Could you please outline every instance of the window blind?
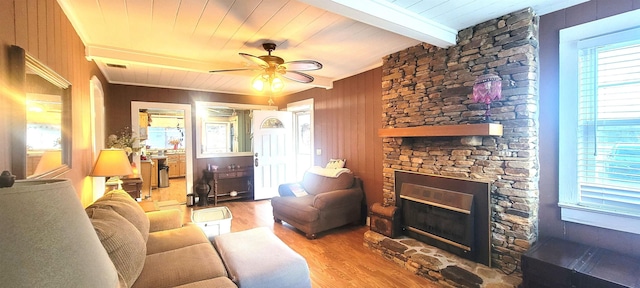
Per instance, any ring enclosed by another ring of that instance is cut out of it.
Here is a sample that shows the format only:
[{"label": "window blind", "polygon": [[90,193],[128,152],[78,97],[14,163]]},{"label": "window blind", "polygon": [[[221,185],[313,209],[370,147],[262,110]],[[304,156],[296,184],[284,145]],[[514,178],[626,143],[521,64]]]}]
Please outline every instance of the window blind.
[{"label": "window blind", "polygon": [[631,215],[640,215],[640,39],[618,38],[609,35],[604,39],[590,39],[579,45],[579,80],[577,147],[578,204],[602,210]]}]

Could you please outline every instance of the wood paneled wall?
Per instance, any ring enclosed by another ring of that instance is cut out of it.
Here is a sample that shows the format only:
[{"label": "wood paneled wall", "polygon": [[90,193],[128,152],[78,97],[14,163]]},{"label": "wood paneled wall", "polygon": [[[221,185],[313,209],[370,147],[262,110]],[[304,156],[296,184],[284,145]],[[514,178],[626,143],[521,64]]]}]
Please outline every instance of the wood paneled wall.
[{"label": "wood paneled wall", "polygon": [[560,97],[558,89],[559,81],[558,69],[559,65],[558,36],[561,29],[611,16],[640,8],[640,0],[593,0],[588,2],[552,13],[541,16],[540,21],[540,101],[540,174],[539,233],[540,237],[557,237],[577,242],[618,251],[627,254],[640,255],[640,235],[605,229],[568,222],[561,221],[558,204],[558,156],[559,152],[558,141],[559,130],[558,121],[559,114],[558,103]]},{"label": "wood paneled wall", "polygon": [[314,142],[315,149],[321,149],[322,154],[314,158],[315,165],[323,166],[332,158],[346,158],[346,167],[352,170],[356,176],[362,178],[368,206],[376,202],[382,202],[382,139],[377,136],[378,129],[382,127],[381,122],[382,109],[381,104],[381,79],[382,68],[376,68],[369,71],[334,82],[334,89],[328,89],[316,88],[275,99],[279,106],[283,109],[288,103],[314,98]]},{"label": "wood paneled wall", "polygon": [[[16,45],[22,47],[30,54],[45,64],[72,83],[72,122],[73,154],[72,169],[62,177],[71,179],[83,203],[87,204],[93,197],[92,192],[91,181],[88,176],[93,164],[90,121],[91,117],[90,96],[90,78],[95,75],[105,84],[106,80],[93,62],[87,61],[85,57],[84,45],[56,0],[13,0],[0,3],[0,43],[2,43],[2,52],[0,52],[0,75],[4,76],[10,73],[7,63],[7,50],[9,45]],[[1,145],[0,154],[3,159],[0,164],[2,170],[9,170],[11,162],[6,155],[10,155],[11,148],[6,145]],[[5,94],[3,98],[3,107],[21,107],[20,103],[13,102],[12,98]],[[8,126],[10,122],[3,118],[2,126],[0,130],[1,136],[7,136],[10,130]]]}]

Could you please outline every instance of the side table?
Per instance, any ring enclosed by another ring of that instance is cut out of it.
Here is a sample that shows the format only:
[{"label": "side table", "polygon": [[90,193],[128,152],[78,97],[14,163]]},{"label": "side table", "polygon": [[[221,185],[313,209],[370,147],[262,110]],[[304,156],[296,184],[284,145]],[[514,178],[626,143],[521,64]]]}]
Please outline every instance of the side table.
[{"label": "side table", "polygon": [[141,178],[139,177],[134,177],[128,178],[121,178],[122,182],[123,181],[122,185],[122,189],[131,195],[132,198],[137,200],[140,199],[141,195],[142,184],[143,182]]},{"label": "side table", "polygon": [[217,206],[219,201],[227,201],[239,199],[253,199],[253,167],[242,167],[244,168],[232,169],[226,169],[210,171],[205,169],[203,172],[203,177],[207,183],[212,181],[211,190],[209,194],[209,198],[213,198],[214,206]]}]

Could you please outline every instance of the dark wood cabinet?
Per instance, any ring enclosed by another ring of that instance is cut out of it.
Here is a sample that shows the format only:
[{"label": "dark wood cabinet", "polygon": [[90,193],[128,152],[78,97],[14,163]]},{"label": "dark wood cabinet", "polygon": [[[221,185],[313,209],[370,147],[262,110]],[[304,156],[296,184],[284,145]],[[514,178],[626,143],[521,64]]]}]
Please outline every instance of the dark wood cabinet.
[{"label": "dark wood cabinet", "polygon": [[209,194],[209,201],[213,200],[214,205],[217,206],[218,202],[242,199],[253,199],[253,167],[246,167],[244,168],[230,169],[210,171],[208,170],[204,170],[205,181],[211,185],[211,191]]},{"label": "dark wood cabinet", "polygon": [[603,249],[554,238],[548,238],[538,242],[522,256],[523,288],[586,287],[592,288],[602,287],[640,287],[640,259]]}]

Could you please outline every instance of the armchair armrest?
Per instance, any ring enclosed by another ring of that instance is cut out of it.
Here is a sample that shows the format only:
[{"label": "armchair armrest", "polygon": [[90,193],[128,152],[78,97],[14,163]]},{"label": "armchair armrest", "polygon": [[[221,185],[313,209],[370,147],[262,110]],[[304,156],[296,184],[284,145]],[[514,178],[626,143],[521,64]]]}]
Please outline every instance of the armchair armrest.
[{"label": "armchair armrest", "polygon": [[182,212],[176,209],[169,209],[167,210],[163,210],[148,212],[146,214],[150,221],[150,225],[149,232],[155,232],[165,230],[178,228],[182,227],[183,223],[183,219]]},{"label": "armchair armrest", "polygon": [[313,207],[320,209],[331,207],[336,207],[349,205],[352,203],[358,203],[359,206],[363,196],[363,192],[360,187],[350,188],[351,189],[338,190],[327,192],[316,195],[314,200]]}]

